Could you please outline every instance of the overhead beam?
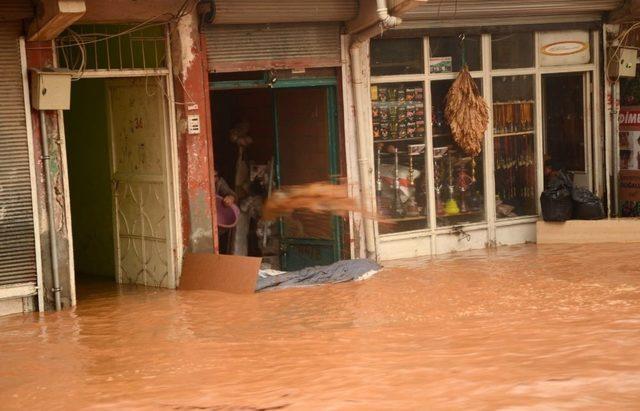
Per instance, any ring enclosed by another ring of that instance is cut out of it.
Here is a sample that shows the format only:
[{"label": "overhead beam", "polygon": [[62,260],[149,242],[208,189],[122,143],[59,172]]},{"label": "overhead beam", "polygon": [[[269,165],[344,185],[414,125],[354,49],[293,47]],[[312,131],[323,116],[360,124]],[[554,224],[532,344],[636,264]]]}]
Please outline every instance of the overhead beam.
[{"label": "overhead beam", "polygon": [[28,41],[49,41],[54,39],[61,33],[84,15],[86,11],[86,6],[84,0],[39,0],[37,7],[37,12],[35,18],[30,25],[28,33]]},{"label": "overhead beam", "polygon": [[610,12],[607,19],[607,23],[613,24],[617,24],[627,22],[631,20],[637,19],[640,15],[640,0],[626,0],[623,5],[619,8]]}]

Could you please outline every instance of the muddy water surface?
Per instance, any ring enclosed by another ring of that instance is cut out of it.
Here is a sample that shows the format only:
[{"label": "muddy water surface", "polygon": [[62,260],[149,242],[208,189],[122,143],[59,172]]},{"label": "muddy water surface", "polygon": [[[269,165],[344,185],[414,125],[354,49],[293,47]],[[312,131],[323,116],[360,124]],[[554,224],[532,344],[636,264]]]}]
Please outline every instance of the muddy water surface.
[{"label": "muddy water surface", "polygon": [[640,409],[640,248],[636,245],[600,245],[596,246],[527,246],[461,254],[451,258],[413,260],[390,264],[379,275],[365,282],[238,296],[209,292],[183,292],[97,285],[82,289],[77,310],[43,315],[0,317],[0,409],[185,409],[493,409],[516,410],[568,409]]}]

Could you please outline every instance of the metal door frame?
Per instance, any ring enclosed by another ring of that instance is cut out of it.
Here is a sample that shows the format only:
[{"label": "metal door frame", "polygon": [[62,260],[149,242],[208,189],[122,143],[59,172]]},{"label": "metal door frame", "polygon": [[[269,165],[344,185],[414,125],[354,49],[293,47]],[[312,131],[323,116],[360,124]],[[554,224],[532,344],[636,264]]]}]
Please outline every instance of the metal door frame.
[{"label": "metal door frame", "polygon": [[[169,224],[172,253],[169,257],[174,265],[174,275],[177,282],[179,279],[180,269],[184,251],[182,245],[182,218],[179,208],[181,201],[179,186],[177,137],[177,123],[174,92],[172,57],[170,51],[166,56],[166,68],[150,69],[136,69],[88,70],[83,73],[82,78],[96,78],[105,79],[112,78],[159,77],[166,86],[165,107],[166,105],[168,130],[166,150],[167,162],[167,183],[170,194],[167,216],[170,220]],[[69,277],[71,301],[72,306],[77,306],[76,289],[76,274],[74,258],[74,243],[70,205],[69,181],[66,148],[66,131],[64,125],[64,110],[57,110],[59,136],[61,144],[61,157],[63,170],[62,177],[64,190],[65,214],[65,222],[67,226],[67,237],[69,261]],[[165,27],[164,33],[166,50],[170,50],[170,31]],[[53,64],[56,68],[60,67],[58,53],[53,52]],[[54,39],[50,43],[53,50],[57,49]]]},{"label": "metal door frame", "polygon": [[543,152],[546,153],[547,147],[547,138],[548,138],[544,113],[544,103],[547,97],[544,92],[544,84],[545,76],[551,76],[574,75],[579,74],[582,78],[582,96],[583,100],[582,105],[583,120],[584,160],[585,165],[584,170],[566,170],[576,175],[583,175],[587,181],[589,190],[594,190],[594,180],[595,180],[592,148],[593,146],[593,129],[592,125],[593,121],[593,78],[592,71],[586,71],[545,73],[541,74],[542,90],[542,98],[541,103],[543,107],[542,120],[541,118],[543,131],[542,140]]},{"label": "metal door frame", "polygon": [[[276,187],[280,188],[280,146],[278,126],[278,115],[275,90],[282,89],[327,88],[327,100],[329,165],[330,181],[337,184],[339,177],[340,161],[339,144],[337,88],[338,84],[336,77],[321,77],[284,79],[271,82],[265,72],[264,78],[257,80],[220,81],[210,83],[210,92],[225,90],[270,89],[272,99],[274,126],[274,154]],[[342,234],[343,230],[341,218],[333,215],[332,219],[333,247],[333,256],[335,260],[339,260],[342,254]],[[283,219],[278,219],[278,225],[281,236],[281,252],[280,257],[282,269],[287,269],[284,263],[285,250],[283,235],[284,229]],[[328,240],[306,239],[296,239],[294,243],[300,245],[318,245],[323,244]]]},{"label": "metal door frame", "polygon": [[[167,200],[168,236],[167,240],[171,249],[169,254],[167,263],[171,270],[170,274],[173,278],[173,284],[177,287],[183,255],[182,238],[182,218],[179,208],[181,201],[178,186],[179,182],[177,136],[177,125],[176,110],[173,104],[175,100],[174,91],[171,53],[167,53],[167,68],[159,69],[137,69],[85,71],[82,78],[102,79],[125,78],[158,77],[165,87],[164,107],[166,119],[165,127],[167,132],[164,152],[166,164],[166,180],[168,195]],[[75,272],[73,250],[73,237],[71,227],[68,233],[70,260],[70,270],[72,274],[70,280],[72,290],[72,305],[75,305]],[[62,143],[66,142],[65,133],[63,111],[58,111],[60,136]],[[170,39],[168,30],[165,30],[165,45],[170,51]],[[65,163],[64,184],[68,188],[69,181],[66,164]],[[70,190],[65,189],[65,203],[70,204]],[[67,221],[70,228],[72,223],[69,207],[67,211]],[[66,148],[65,146],[63,158],[66,163]],[[57,53],[54,53],[55,63],[57,68]],[[116,272],[114,277],[117,281],[120,272]],[[111,144],[111,138],[109,134],[109,144]],[[116,269],[119,264],[116,260]]]}]

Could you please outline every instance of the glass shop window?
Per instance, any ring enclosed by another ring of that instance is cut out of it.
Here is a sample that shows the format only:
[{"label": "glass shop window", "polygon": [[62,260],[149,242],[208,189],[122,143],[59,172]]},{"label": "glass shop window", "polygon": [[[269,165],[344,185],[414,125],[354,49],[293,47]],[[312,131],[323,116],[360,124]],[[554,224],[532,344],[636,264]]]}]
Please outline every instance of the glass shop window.
[{"label": "glass shop window", "polygon": [[[444,80],[440,81],[433,81],[431,85],[433,106],[432,113],[434,172],[437,223],[439,227],[450,226],[483,221],[485,216],[484,204],[483,153],[475,157],[468,156],[454,140],[449,126],[445,118],[445,111],[446,95],[453,82],[452,80]],[[480,79],[474,79],[480,91],[482,91]]]},{"label": "glass shop window", "polygon": [[524,68],[534,67],[535,62],[534,32],[526,32],[522,33],[494,34],[491,38],[492,62],[493,69],[501,69]]},{"label": "glass shop window", "polygon": [[388,83],[371,85],[371,91],[373,126],[373,136],[375,167],[375,183],[378,213],[388,221],[379,223],[379,232],[383,234],[424,229],[428,227],[426,156],[425,149],[425,112],[423,83],[418,82],[410,83]]},{"label": "glass shop window", "polygon": [[534,77],[529,75],[493,77],[493,129],[496,202],[496,214],[498,219],[536,214],[536,193],[535,120]]},{"label": "glass shop window", "polygon": [[422,37],[412,39],[377,39],[371,40],[370,51],[370,57],[371,75],[376,76],[392,75],[411,74],[422,74],[424,70],[423,41]]},{"label": "glass shop window", "polygon": [[429,37],[430,55],[429,70],[431,74],[457,72],[461,70],[463,63],[463,57],[470,71],[475,71],[482,70],[481,36],[474,35],[472,36],[464,36],[463,40],[461,36]]}]

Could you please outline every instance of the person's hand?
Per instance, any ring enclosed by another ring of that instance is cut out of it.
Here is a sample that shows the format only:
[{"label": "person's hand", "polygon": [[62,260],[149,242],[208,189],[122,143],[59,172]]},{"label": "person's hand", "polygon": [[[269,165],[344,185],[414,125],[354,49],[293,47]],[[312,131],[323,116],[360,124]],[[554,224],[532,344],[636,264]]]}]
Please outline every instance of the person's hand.
[{"label": "person's hand", "polygon": [[225,206],[230,207],[235,202],[235,198],[233,196],[229,195],[224,197],[223,202]]}]

